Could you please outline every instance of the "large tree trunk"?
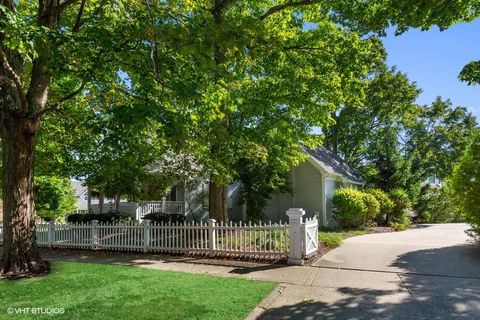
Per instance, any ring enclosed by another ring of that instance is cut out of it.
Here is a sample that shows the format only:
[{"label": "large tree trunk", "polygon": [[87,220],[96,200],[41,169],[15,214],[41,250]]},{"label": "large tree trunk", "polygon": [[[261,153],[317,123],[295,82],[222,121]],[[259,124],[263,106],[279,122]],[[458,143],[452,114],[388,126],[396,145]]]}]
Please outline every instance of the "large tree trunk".
[{"label": "large tree trunk", "polygon": [[4,208],[3,212],[4,242],[3,254],[0,267],[0,276],[16,278],[35,276],[48,271],[48,264],[41,259],[36,241],[35,230],[35,217],[33,188],[34,154],[36,139],[39,128],[39,118],[32,119],[12,111],[4,110],[1,114],[0,119],[3,154],[3,198]]},{"label": "large tree trunk", "polygon": [[227,221],[227,200],[226,202],[227,194],[227,186],[222,183],[218,183],[213,180],[210,180],[209,185],[209,217],[218,221]]},{"label": "large tree trunk", "polygon": [[[209,217],[218,221],[228,221],[227,202],[227,184],[216,181],[224,179],[217,179],[211,175],[209,185]],[[214,6],[211,11],[217,28],[222,29],[224,20],[223,14],[226,9],[231,3],[227,1],[219,0],[214,0]],[[221,137],[215,137],[220,140],[228,139],[229,131],[229,112],[224,102],[221,102],[220,111],[225,115],[224,118],[219,120],[217,124],[221,129],[220,132]],[[214,43],[214,59],[217,66],[220,66],[224,64],[226,60],[226,52],[220,43]],[[211,156],[215,159],[223,158],[223,152],[218,141],[215,141],[211,148]],[[223,162],[223,166],[228,167],[228,163]]]}]

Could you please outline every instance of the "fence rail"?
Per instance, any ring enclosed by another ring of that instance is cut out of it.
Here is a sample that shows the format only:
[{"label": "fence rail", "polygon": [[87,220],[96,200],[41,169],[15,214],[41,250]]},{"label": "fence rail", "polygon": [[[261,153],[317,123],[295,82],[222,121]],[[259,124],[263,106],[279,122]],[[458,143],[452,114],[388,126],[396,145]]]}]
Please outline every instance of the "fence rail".
[{"label": "fence rail", "polygon": [[[317,238],[318,226],[316,218],[302,221],[302,213],[296,221],[291,218],[290,224],[283,223],[253,224],[217,223],[212,219],[205,223],[150,223],[147,219],[142,222],[118,223],[76,223],[64,224],[50,222],[36,225],[37,244],[42,247],[77,248],[101,250],[176,253],[207,253],[212,256],[224,254],[252,257],[268,256],[273,257],[288,257],[294,261],[300,260],[318,249],[318,242]],[[303,249],[299,257],[291,257],[296,251],[290,249],[298,247]],[[3,237],[3,226],[0,224],[0,244]],[[301,229],[303,232],[295,232]]]}]

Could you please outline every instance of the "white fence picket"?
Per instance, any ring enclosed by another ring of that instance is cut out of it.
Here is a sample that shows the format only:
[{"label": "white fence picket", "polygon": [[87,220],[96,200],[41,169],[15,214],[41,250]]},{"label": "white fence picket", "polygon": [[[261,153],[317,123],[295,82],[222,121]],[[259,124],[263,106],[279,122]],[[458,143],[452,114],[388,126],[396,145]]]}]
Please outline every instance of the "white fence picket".
[{"label": "white fence picket", "polygon": [[[216,223],[214,219],[207,222],[195,223],[157,223],[145,221],[141,223],[137,222],[119,223],[71,223],[67,224],[59,223],[44,223],[36,225],[37,245],[64,248],[76,248],[119,251],[133,251],[175,253],[208,253],[212,255],[224,254],[251,257],[263,256],[290,257],[291,235],[291,226],[282,222],[278,223],[259,224],[245,223]],[[301,223],[301,238],[294,240],[295,245],[300,241],[304,257],[316,252],[318,248],[318,222],[316,218],[311,218]],[[3,238],[3,226],[0,224],[0,244]]]}]

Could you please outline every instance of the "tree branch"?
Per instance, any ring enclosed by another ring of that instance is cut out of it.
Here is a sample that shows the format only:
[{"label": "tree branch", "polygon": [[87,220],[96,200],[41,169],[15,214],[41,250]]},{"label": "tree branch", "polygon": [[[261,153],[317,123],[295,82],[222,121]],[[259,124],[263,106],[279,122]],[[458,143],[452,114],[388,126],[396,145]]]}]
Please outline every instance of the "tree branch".
[{"label": "tree branch", "polygon": [[0,48],[0,61],[6,74],[14,83],[21,101],[22,107],[22,111],[26,113],[28,110],[28,104],[27,100],[21,80],[9,63],[5,53],[1,47]]},{"label": "tree branch", "polygon": [[82,83],[77,89],[71,92],[63,97],[56,103],[47,107],[40,111],[35,114],[35,117],[39,117],[48,112],[56,109],[63,103],[73,98],[77,95],[82,92],[85,87],[85,83]]},{"label": "tree branch", "polygon": [[61,12],[68,8],[70,6],[78,2],[80,0],[67,0],[65,1],[57,6],[56,5],[55,11],[57,12]]},{"label": "tree branch", "polygon": [[72,30],[74,32],[78,32],[82,24],[81,20],[84,10],[86,2],[86,0],[82,0],[77,16],[76,21]]},{"label": "tree branch", "polygon": [[321,2],[318,0],[300,0],[298,1],[289,1],[283,4],[278,5],[274,6],[267,10],[268,11],[258,18],[261,20],[267,19],[266,18],[287,8],[297,7],[299,6],[316,4]]}]

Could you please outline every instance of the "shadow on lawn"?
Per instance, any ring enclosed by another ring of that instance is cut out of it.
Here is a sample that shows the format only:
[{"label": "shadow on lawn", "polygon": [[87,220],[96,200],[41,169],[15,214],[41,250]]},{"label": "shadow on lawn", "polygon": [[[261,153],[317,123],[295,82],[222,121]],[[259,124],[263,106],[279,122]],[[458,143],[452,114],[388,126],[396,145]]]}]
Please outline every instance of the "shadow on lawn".
[{"label": "shadow on lawn", "polygon": [[229,272],[235,274],[247,274],[252,272],[286,267],[286,265],[280,264],[271,264],[253,261],[243,261],[224,259],[217,259],[205,257],[192,257],[181,255],[173,255],[147,254],[123,252],[79,250],[46,249],[42,247],[42,256],[46,259],[77,262],[85,262],[109,264],[119,264],[135,266],[152,266],[162,264],[180,263],[202,265],[221,266],[235,268]]},{"label": "shadow on lawn", "polygon": [[398,290],[387,290],[369,289],[368,284],[363,288],[355,288],[343,287],[332,290],[324,296],[315,297],[314,302],[310,303],[301,303],[269,309],[262,315],[261,319],[354,319],[359,320],[382,319],[426,319],[430,320],[451,319],[480,319],[480,247],[476,245],[458,245],[455,246],[414,251],[398,256],[391,266],[403,268],[405,273],[397,274],[400,278]]}]

